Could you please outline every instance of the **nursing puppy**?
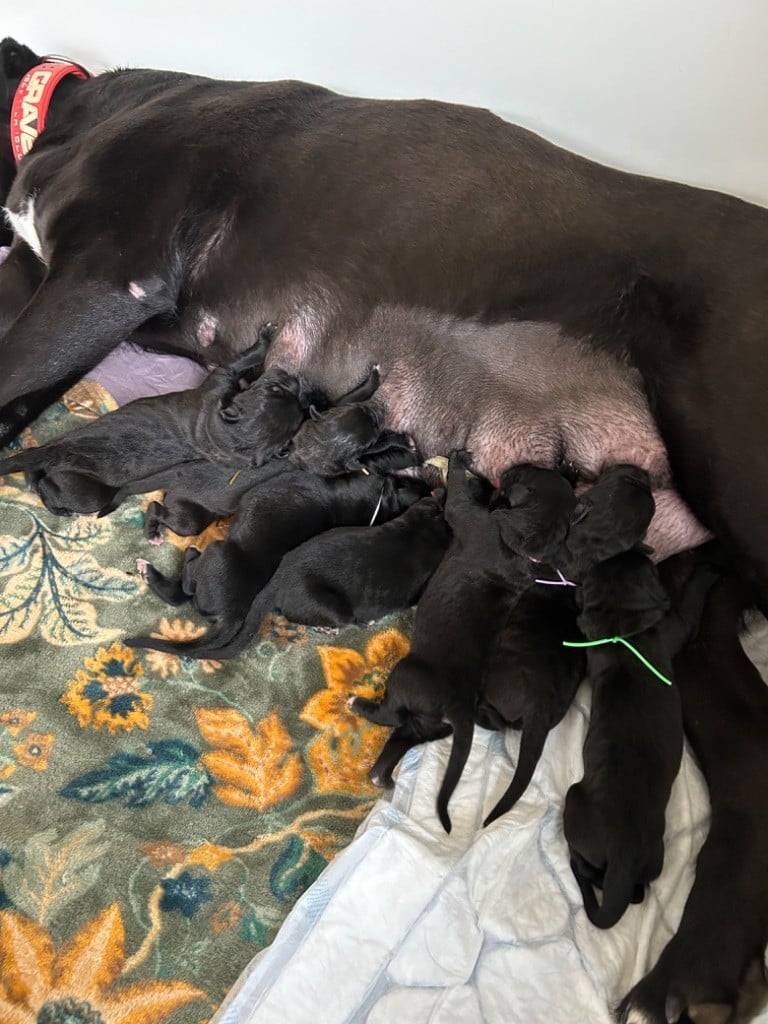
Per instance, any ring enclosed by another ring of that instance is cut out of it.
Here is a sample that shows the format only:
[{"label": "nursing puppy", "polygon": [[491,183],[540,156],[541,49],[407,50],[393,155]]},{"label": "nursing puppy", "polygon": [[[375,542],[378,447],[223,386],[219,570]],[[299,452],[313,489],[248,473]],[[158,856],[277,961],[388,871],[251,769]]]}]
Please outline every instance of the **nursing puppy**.
[{"label": "nursing puppy", "polygon": [[335,401],[332,408],[322,413],[312,404],[309,409],[309,416],[294,437],[289,458],[297,467],[322,476],[335,476],[367,469],[367,461],[380,455],[389,454],[399,469],[418,462],[407,435],[383,428],[383,409],[370,400],[378,388],[380,380],[379,367],[374,364],[367,378],[359,386]]},{"label": "nursing puppy", "polygon": [[261,466],[286,448],[305,416],[307,399],[300,379],[277,368],[262,372],[269,340],[261,338],[251,351],[228,367],[216,371],[198,388],[134,401],[74,431],[0,462],[0,474],[23,471],[49,510],[59,515],[113,511],[116,496],[146,490],[146,478],[188,461],[204,459],[231,470]]},{"label": "nursing puppy", "polygon": [[418,480],[399,481],[395,477],[361,474],[325,479],[289,466],[287,471],[244,494],[225,540],[213,542],[201,553],[190,548],[185,560],[180,580],[169,580],[151,565],[146,565],[146,580],[151,589],[167,603],[180,604],[192,598],[197,611],[209,620],[212,628],[200,638],[183,644],[142,636],[126,642],[132,645],[169,651],[195,657],[206,657],[215,649],[219,658],[243,627],[254,600],[270,580],[284,555],[310,538],[338,526],[359,526],[391,519],[424,495],[426,487]]},{"label": "nursing puppy", "polygon": [[[559,723],[570,705],[584,674],[586,658],[582,651],[565,649],[562,642],[582,640],[576,622],[573,580],[542,565],[537,586],[525,594],[513,610],[492,647],[475,722],[487,728],[504,728],[522,720],[522,734],[517,768],[508,789],[484,821],[485,826],[509,810],[524,793],[538,763],[549,731]],[[568,535],[556,556],[556,567],[562,566],[578,580],[597,563],[640,545],[653,516],[654,503],[647,474],[636,466],[620,465],[603,470],[596,484],[579,500],[570,519]]]},{"label": "nursing puppy", "polygon": [[[665,814],[671,788],[678,771],[683,747],[683,728],[680,698],[677,688],[658,679],[634,654],[621,645],[612,643],[588,648],[589,674],[593,681],[592,711],[584,749],[584,777],[569,789],[565,802],[564,829],[571,856],[571,866],[583,896],[585,910],[592,923],[603,929],[612,927],[623,915],[630,902],[642,900],[645,887],[660,874],[663,865]],[[601,563],[585,576],[580,593],[579,627],[588,640],[625,636],[667,680],[672,680],[672,659],[696,633],[707,593],[719,574],[713,567],[701,565],[685,587],[679,609],[670,611],[670,599],[653,564],[640,552],[628,552]],[[593,886],[603,888],[602,905],[597,902]]]},{"label": "nursing puppy", "polygon": [[475,502],[464,469],[470,459],[467,453],[454,453],[449,461],[445,517],[453,532],[453,542],[417,606],[410,654],[393,669],[381,704],[355,697],[350,705],[355,712],[377,724],[407,728],[405,732],[396,730],[375,769],[378,774],[393,751],[400,751],[409,731],[427,738],[442,734],[446,725],[453,729],[453,745],[438,801],[438,814],[446,832],[452,830],[447,805],[468,757],[487,650],[501,623],[505,610],[532,584],[536,571],[531,558],[547,559],[563,541],[576,500],[570,484],[558,473],[529,466],[516,467],[503,475],[500,487],[510,506],[491,511]]}]

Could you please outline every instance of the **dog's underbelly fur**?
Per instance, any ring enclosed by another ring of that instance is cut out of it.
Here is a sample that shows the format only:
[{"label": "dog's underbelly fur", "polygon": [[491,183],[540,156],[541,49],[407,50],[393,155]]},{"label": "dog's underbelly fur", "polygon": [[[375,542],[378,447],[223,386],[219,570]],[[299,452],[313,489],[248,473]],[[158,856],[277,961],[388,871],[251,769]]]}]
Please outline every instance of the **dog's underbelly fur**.
[{"label": "dog's underbelly fur", "polygon": [[382,307],[355,328],[324,329],[311,311],[289,321],[277,335],[268,362],[302,374],[335,397],[364,378],[371,363],[379,363],[382,382],[376,397],[385,410],[387,426],[411,435],[424,456],[445,455],[460,447],[472,451],[477,472],[493,480],[511,465],[528,462],[550,468],[562,461],[572,462],[585,481],[594,481],[603,467],[627,462],[644,468],[650,476],[658,508],[647,537],[658,560],[701,543],[710,536],[673,489],[667,454],[649,409],[639,373],[607,353],[575,339],[562,337],[556,325],[523,322],[490,325],[412,309]]}]

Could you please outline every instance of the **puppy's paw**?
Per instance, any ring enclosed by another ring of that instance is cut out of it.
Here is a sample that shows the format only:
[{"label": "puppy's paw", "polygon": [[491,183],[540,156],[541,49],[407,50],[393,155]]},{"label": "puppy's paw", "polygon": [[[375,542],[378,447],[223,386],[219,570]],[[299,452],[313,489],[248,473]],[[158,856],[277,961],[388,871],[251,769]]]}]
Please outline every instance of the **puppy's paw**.
[{"label": "puppy's paw", "polygon": [[142,558],[138,558],[136,561],[136,567],[140,577],[145,583],[147,579],[147,571],[150,564],[148,561]]},{"label": "puppy's paw", "polygon": [[159,546],[163,544],[164,540],[162,536],[158,533],[152,535],[148,537],[148,541],[151,545],[155,546]]}]

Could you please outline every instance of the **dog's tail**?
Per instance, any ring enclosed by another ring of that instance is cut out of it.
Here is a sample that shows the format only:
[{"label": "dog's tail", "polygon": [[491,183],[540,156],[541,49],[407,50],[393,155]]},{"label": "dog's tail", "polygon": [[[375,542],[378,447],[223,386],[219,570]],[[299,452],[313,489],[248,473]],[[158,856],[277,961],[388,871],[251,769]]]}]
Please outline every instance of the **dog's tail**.
[{"label": "dog's tail", "polygon": [[39,448],[30,448],[17,453],[4,459],[0,460],[0,478],[1,476],[23,472],[36,468],[39,461]]},{"label": "dog's tail", "polygon": [[128,646],[152,649],[174,654],[181,657],[226,659],[231,658],[245,650],[251,639],[256,633],[273,600],[271,589],[268,585],[254,600],[245,618],[240,618],[225,628],[210,630],[199,637],[189,641],[180,642],[147,636],[136,637],[124,640]]},{"label": "dog's tail", "polygon": [[506,791],[482,823],[484,827],[509,811],[520,798],[528,787],[541,756],[548,732],[547,728],[542,728],[539,722],[531,723],[531,728],[524,726],[521,737],[519,754],[517,767],[513,777]]},{"label": "dog's tail", "polygon": [[598,904],[593,885],[587,879],[583,878],[577,868],[572,863],[572,868],[582,894],[585,911],[592,924],[601,929],[609,929],[619,921],[632,901],[636,878],[636,868],[632,857],[615,857],[610,860],[606,869],[603,885],[603,894],[602,905]]},{"label": "dog's tail", "polygon": [[454,791],[463,771],[471,749],[474,730],[474,723],[471,715],[461,715],[453,724],[453,740],[447,767],[437,799],[437,814],[447,834],[451,832],[452,825],[447,809],[450,798]]}]

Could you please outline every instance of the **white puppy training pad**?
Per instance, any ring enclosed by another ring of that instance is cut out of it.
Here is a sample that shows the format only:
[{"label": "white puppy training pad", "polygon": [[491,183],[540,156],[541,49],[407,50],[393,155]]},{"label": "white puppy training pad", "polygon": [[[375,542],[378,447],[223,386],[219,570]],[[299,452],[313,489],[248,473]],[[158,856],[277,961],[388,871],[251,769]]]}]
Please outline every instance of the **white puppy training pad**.
[{"label": "white puppy training pad", "polygon": [[[588,922],[570,868],[561,824],[565,791],[582,776],[582,748],[588,720],[589,687],[582,686],[568,715],[550,735],[531,786],[512,812],[484,830],[481,822],[506,787],[518,755],[519,733],[503,735],[477,729],[469,763],[449,807],[454,831],[446,837],[435,814],[435,798],[447,761],[450,739],[413,749],[403,762],[392,802],[379,801],[353,840],[295,906],[272,945],[249,965],[214,1019],[214,1024],[510,1024],[545,1020],[550,1024],[611,1024],[610,1008],[648,971],[675,930],[693,879],[695,858],[706,834],[709,808],[706,786],[687,750],[668,807],[665,867],[641,906],[631,906],[617,927],[603,933]],[[758,1021],[768,1024],[768,1011]]]}]

